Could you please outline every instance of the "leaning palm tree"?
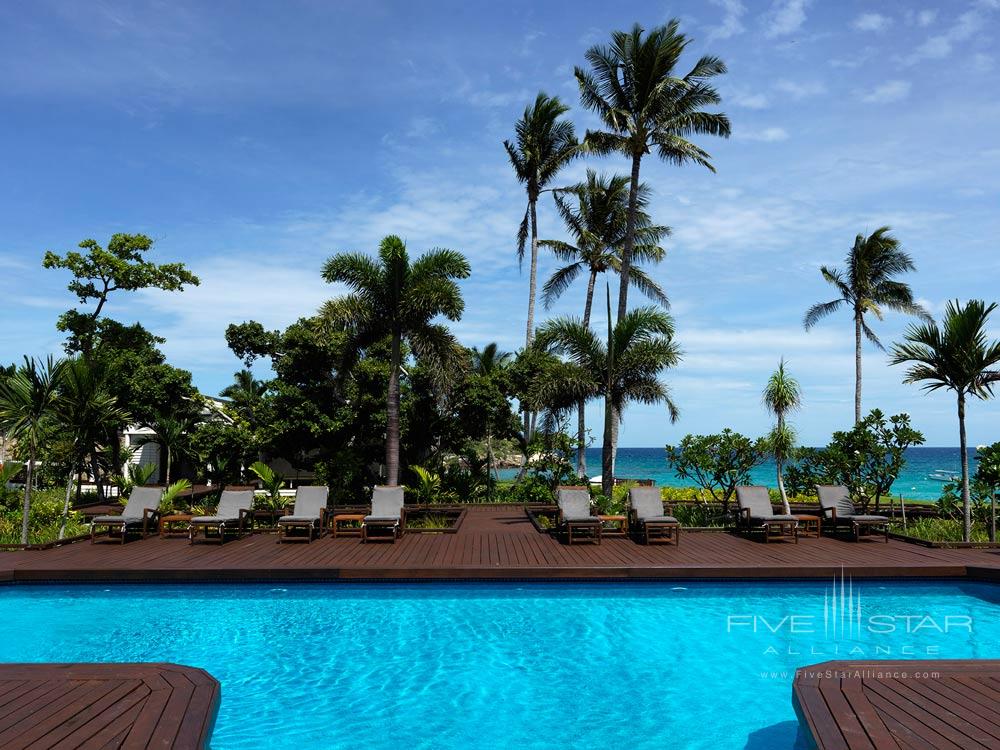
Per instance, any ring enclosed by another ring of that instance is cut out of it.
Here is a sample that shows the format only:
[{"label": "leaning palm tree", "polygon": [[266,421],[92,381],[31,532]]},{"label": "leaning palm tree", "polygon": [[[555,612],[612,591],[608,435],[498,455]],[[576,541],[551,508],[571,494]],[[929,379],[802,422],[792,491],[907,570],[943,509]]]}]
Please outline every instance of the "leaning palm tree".
[{"label": "leaning palm tree", "polygon": [[527,193],[527,207],[518,232],[518,259],[522,262],[530,233],[530,251],[529,292],[526,337],[526,345],[530,345],[534,335],[534,312],[537,280],[538,240],[536,206],[540,194],[564,166],[578,154],[579,147],[572,122],[560,118],[570,109],[556,97],[551,97],[540,91],[534,103],[528,106],[515,126],[515,142],[505,140],[503,143],[518,181],[524,185]]},{"label": "leaning palm tree", "polygon": [[691,40],[678,31],[679,21],[671,20],[668,24],[651,29],[647,35],[637,23],[630,31],[613,32],[610,46],[595,45],[585,53],[592,70],[574,69],[583,105],[598,114],[606,130],[586,132],[584,149],[599,154],[620,153],[631,160],[630,188],[625,245],[622,252],[617,318],[622,321],[626,312],[637,226],[641,160],[655,148],[660,158],[677,165],[693,162],[714,171],[710,155],[687,139],[692,135],[730,136],[730,123],[725,114],[705,111],[704,107],[717,105],[721,100],[710,79],[727,72],[725,64],[715,56],[703,56],[685,76],[679,78],[676,72],[680,57]]},{"label": "leaning palm tree", "polygon": [[964,541],[969,542],[971,538],[971,511],[967,441],[965,421],[966,398],[971,396],[984,400],[992,397],[994,384],[1000,380],[1000,341],[990,341],[987,336],[988,317],[997,307],[996,303],[987,304],[980,300],[970,300],[964,307],[957,300],[947,304],[942,323],[940,327],[933,321],[910,325],[905,334],[906,343],[898,343],[893,348],[891,364],[909,364],[903,383],[924,382],[923,389],[929,392],[944,388],[955,391],[957,399],[961,458]]},{"label": "leaning palm tree", "polygon": [[801,406],[801,388],[797,380],[790,376],[785,369],[785,362],[782,358],[776,371],[770,376],[762,395],[762,400],[767,411],[776,418],[776,423],[769,437],[768,442],[776,463],[777,481],[785,515],[791,511],[783,480],[783,464],[794,452],[796,435],[793,428],[787,423],[786,418],[790,412],[798,410]]},{"label": "leaning palm tree", "polygon": [[24,489],[22,513],[21,544],[29,544],[29,523],[34,466],[52,420],[65,367],[65,360],[55,360],[49,355],[43,367],[33,359],[25,358],[25,362],[15,373],[0,382],[0,429],[27,452],[26,480]]},{"label": "leaning palm tree", "polygon": [[611,317],[610,293],[608,289],[608,339],[603,340],[577,318],[561,318],[550,321],[539,330],[536,345],[554,353],[564,355],[575,367],[564,369],[547,384],[549,403],[576,403],[581,400],[603,396],[605,401],[605,419],[602,450],[602,492],[610,498],[614,480],[618,417],[631,402],[650,404],[665,404],[671,421],[677,420],[678,412],[667,388],[659,379],[660,372],[680,362],[680,352],[674,340],[674,325],[669,315],[655,307],[643,307],[630,311],[623,320],[613,324]]},{"label": "leaning palm tree", "polygon": [[822,319],[846,305],[852,313],[855,331],[855,423],[861,422],[862,398],[862,334],[880,349],[884,350],[882,343],[864,318],[869,312],[881,321],[884,308],[928,319],[928,314],[914,299],[912,291],[908,285],[895,279],[902,274],[916,269],[910,256],[902,250],[898,239],[891,235],[889,226],[882,226],[867,236],[858,234],[845,262],[847,267],[843,270],[822,266],[820,271],[824,279],[835,288],[840,296],[832,301],[814,304],[804,315],[804,328],[809,330]]},{"label": "leaning palm tree", "polygon": [[[565,264],[555,271],[543,288],[543,301],[547,309],[561,296],[582,273],[586,272],[588,279],[582,322],[585,327],[589,327],[595,286],[598,276],[606,272],[619,273],[621,269],[621,257],[625,246],[628,208],[629,178],[622,176],[603,177],[588,169],[586,180],[574,186],[558,191],[555,198],[557,208],[573,241],[542,240],[539,244],[550,249]],[[633,262],[647,261],[658,263],[663,259],[666,251],[657,243],[670,232],[669,227],[654,225],[645,210],[649,200],[649,189],[644,184],[639,187],[637,226],[638,241],[633,250]],[[629,283],[666,308],[670,305],[662,288],[640,268],[633,266]],[[585,452],[586,443],[585,406],[582,401],[578,406],[577,474],[582,477],[587,475]],[[574,206],[563,197],[564,192],[576,198]]]},{"label": "leaning palm tree", "polygon": [[61,433],[69,445],[69,469],[61,523],[58,538],[63,539],[68,518],[70,501],[75,475],[84,464],[87,456],[95,456],[108,436],[117,436],[119,430],[131,420],[128,412],[118,406],[117,399],[106,388],[103,374],[83,357],[67,361],[62,384],[56,402],[55,417]]},{"label": "leaning palm tree", "polygon": [[328,283],[345,283],[351,293],[326,303],[320,313],[327,322],[344,330],[350,338],[353,352],[389,338],[391,347],[389,379],[387,393],[386,458],[387,484],[397,486],[399,475],[400,405],[400,375],[402,364],[402,345],[405,340],[417,355],[444,362],[454,357],[457,347],[455,340],[446,327],[431,322],[439,314],[453,321],[459,320],[464,309],[461,293],[455,280],[470,276],[470,265],[461,253],[444,249],[431,250],[411,264],[404,242],[397,236],[387,236],[380,243],[378,260],[361,253],[341,253],[330,258],[324,265],[323,276]]}]

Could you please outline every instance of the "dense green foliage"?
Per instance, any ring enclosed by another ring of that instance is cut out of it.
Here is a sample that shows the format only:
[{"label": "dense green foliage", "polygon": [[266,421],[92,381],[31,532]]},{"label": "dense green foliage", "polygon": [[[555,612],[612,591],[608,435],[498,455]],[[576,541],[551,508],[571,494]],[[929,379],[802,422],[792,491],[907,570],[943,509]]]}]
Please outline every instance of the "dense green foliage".
[{"label": "dense green foliage", "polygon": [[750,484],[750,471],[763,461],[767,454],[767,442],[763,439],[752,439],[726,428],[720,434],[702,435],[686,435],[678,445],[666,445],[666,461],[680,477],[691,480],[699,487],[707,491],[716,502],[722,503],[724,513],[728,513],[730,502],[735,494],[736,487]]}]

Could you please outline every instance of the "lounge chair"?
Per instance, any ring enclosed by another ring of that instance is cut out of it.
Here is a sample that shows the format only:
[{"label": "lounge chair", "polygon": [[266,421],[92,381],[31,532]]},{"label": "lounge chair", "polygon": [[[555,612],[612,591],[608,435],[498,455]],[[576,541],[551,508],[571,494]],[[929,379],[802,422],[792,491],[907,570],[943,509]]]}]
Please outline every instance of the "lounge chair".
[{"label": "lounge chair", "polygon": [[591,502],[590,493],[588,487],[572,486],[557,487],[557,502],[559,509],[559,527],[566,535],[566,543],[572,545],[574,541],[574,532],[584,532],[582,537],[597,544],[601,544],[602,526],[600,519],[595,516],[591,515]]},{"label": "lounge chair", "polygon": [[129,533],[139,533],[143,539],[154,531],[159,512],[158,507],[163,492],[162,488],[141,486],[133,488],[124,509],[120,515],[98,515],[91,520],[90,535],[91,544],[96,541],[98,527],[105,527],[110,539],[113,530],[117,530],[120,535],[120,543],[124,544]]},{"label": "lounge chair", "polygon": [[[291,541],[303,541],[310,543],[315,532],[318,539],[325,533],[328,493],[328,486],[301,486],[296,489],[295,501],[292,515],[283,516],[278,519],[278,542]],[[307,533],[300,535],[290,536],[288,532],[293,529],[302,529]]]},{"label": "lounge chair", "polygon": [[680,523],[675,517],[666,514],[659,487],[634,487],[629,490],[629,525],[632,532],[641,536],[647,545],[654,542],[670,542],[672,539],[675,545],[679,544]]},{"label": "lounge chair", "polygon": [[241,536],[251,531],[253,514],[252,507],[255,493],[251,490],[225,490],[221,494],[215,515],[209,516],[197,516],[191,519],[189,527],[189,543],[194,544],[197,533],[200,529],[207,541],[210,537],[208,532],[212,530],[217,531],[219,544],[223,544],[227,533]]},{"label": "lounge chair", "polygon": [[822,514],[823,524],[835,532],[844,529],[850,529],[855,541],[858,541],[863,531],[870,534],[872,530],[877,530],[884,534],[884,540],[887,544],[889,537],[889,517],[875,515],[859,514],[850,498],[850,494],[847,487],[840,485],[831,485],[821,486],[817,485],[817,491]]},{"label": "lounge chair", "polygon": [[388,539],[393,542],[402,535],[405,521],[404,494],[404,488],[399,486],[376,486],[373,490],[371,510],[370,514],[364,517],[361,527],[361,540],[363,544],[372,539]]},{"label": "lounge chair", "polygon": [[764,541],[768,542],[772,535],[772,530],[777,530],[782,538],[789,533],[798,544],[798,521],[795,516],[775,514],[767,487],[760,486],[740,486],[736,488],[738,509],[737,527],[748,535],[756,531],[763,531]]}]

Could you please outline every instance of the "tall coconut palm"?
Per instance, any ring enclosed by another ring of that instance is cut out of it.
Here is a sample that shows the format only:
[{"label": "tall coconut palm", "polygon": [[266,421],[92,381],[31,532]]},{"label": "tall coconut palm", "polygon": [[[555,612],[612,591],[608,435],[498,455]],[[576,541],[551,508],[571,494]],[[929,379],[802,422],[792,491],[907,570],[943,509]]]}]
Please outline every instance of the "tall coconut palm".
[{"label": "tall coconut palm", "polygon": [[782,358],[777,369],[769,378],[762,395],[762,401],[767,411],[776,418],[776,423],[768,439],[771,452],[775,458],[777,482],[785,514],[790,514],[791,510],[783,482],[783,466],[785,461],[790,458],[794,450],[796,437],[794,430],[787,422],[787,415],[801,407],[801,388],[798,382],[786,372],[784,359]]},{"label": "tall coconut palm", "polygon": [[630,311],[623,320],[613,323],[611,316],[610,293],[608,289],[608,337],[603,340],[576,318],[561,318],[550,321],[539,329],[537,346],[567,357],[576,367],[553,379],[547,386],[550,390],[549,401],[569,400],[573,402],[600,396],[605,398],[605,420],[602,449],[602,490],[609,498],[613,487],[618,417],[631,402],[650,404],[665,404],[671,421],[677,420],[678,411],[665,384],[659,380],[660,372],[680,362],[680,352],[674,340],[674,325],[669,315],[656,307],[641,307]]},{"label": "tall coconut palm", "polygon": [[103,375],[84,358],[67,360],[62,383],[56,403],[55,418],[61,433],[70,445],[69,467],[59,540],[64,537],[75,474],[84,464],[88,455],[95,456],[109,436],[116,438],[119,430],[131,420],[128,412],[118,406],[116,398],[106,389]]},{"label": "tall coconut palm", "polygon": [[944,388],[954,391],[957,399],[961,458],[964,539],[967,543],[971,538],[971,511],[967,441],[965,421],[966,400],[970,396],[983,400],[993,397],[993,385],[1000,380],[1000,341],[990,341],[987,336],[988,317],[998,306],[994,303],[988,304],[980,300],[971,300],[964,306],[956,300],[947,304],[941,326],[933,321],[910,325],[905,334],[905,342],[894,345],[891,364],[909,364],[903,383],[924,383],[923,390],[932,391]]},{"label": "tall coconut palm", "polygon": [[263,381],[256,379],[250,369],[243,369],[234,373],[234,382],[221,391],[220,395],[231,400],[234,409],[247,420],[251,419],[255,410],[267,391],[267,384]]},{"label": "tall coconut palm", "polygon": [[[539,244],[550,249],[565,264],[555,271],[543,288],[543,302],[548,309],[583,272],[588,275],[582,324],[589,327],[595,286],[599,275],[606,272],[619,273],[626,235],[628,207],[629,178],[622,176],[604,177],[589,169],[585,181],[557,192],[555,199],[557,208],[573,241],[541,240]],[[670,232],[669,227],[654,225],[645,210],[649,200],[649,189],[643,184],[639,188],[637,224],[638,241],[633,252],[633,263],[647,261],[658,263],[663,259],[666,251],[657,243]],[[661,287],[640,268],[633,266],[629,282],[644,294],[665,307],[669,306],[668,298]],[[581,402],[578,406],[578,437],[577,474],[582,477],[587,475],[585,452],[586,442],[585,405]],[[565,199],[564,194],[575,198],[574,205]]]},{"label": "tall coconut palm", "polygon": [[[538,251],[537,202],[539,197],[563,167],[579,153],[579,146],[572,121],[560,118],[570,109],[556,97],[551,97],[540,91],[534,103],[526,108],[521,118],[515,125],[515,142],[505,140],[503,144],[518,181],[525,186],[527,197],[526,211],[518,229],[517,246],[519,263],[523,263],[526,245],[530,236],[529,293],[526,327],[526,346],[530,346],[534,336],[534,322],[537,278]],[[524,429],[526,437],[530,439],[532,420],[528,409],[523,409]]]},{"label": "tall coconut palm", "polygon": [[574,69],[583,105],[597,113],[606,128],[602,131],[588,131],[584,140],[585,149],[599,154],[620,153],[631,160],[630,187],[625,244],[622,252],[617,319],[625,317],[638,221],[641,161],[655,148],[661,159],[678,166],[692,161],[714,171],[710,155],[687,139],[692,135],[730,136],[730,123],[725,114],[705,111],[704,107],[717,105],[722,101],[710,82],[713,78],[726,72],[726,65],[716,56],[702,56],[685,76],[679,77],[676,70],[683,52],[691,40],[679,31],[679,21],[671,20],[668,24],[653,28],[647,33],[637,24],[629,31],[615,31],[610,46],[595,45],[585,55],[592,70]]},{"label": "tall coconut palm", "polygon": [[43,446],[48,427],[51,423],[65,367],[65,360],[55,360],[49,355],[43,367],[33,359],[25,358],[25,362],[15,373],[0,382],[0,429],[26,451],[28,456],[22,511],[21,545],[29,542],[29,523],[34,466],[39,452]]},{"label": "tall coconut palm", "polygon": [[455,355],[456,341],[445,327],[431,321],[440,314],[453,321],[459,320],[464,309],[461,293],[455,280],[467,278],[470,273],[469,263],[461,253],[444,249],[430,250],[411,264],[404,242],[397,236],[387,236],[380,243],[378,260],[361,253],[341,253],[330,258],[324,265],[323,276],[328,283],[345,283],[351,293],[326,303],[321,312],[323,318],[347,332],[356,351],[388,338],[391,344],[390,369],[387,393],[386,464],[387,484],[397,486],[399,476],[400,404],[400,375],[402,364],[402,345],[405,340],[417,355],[446,360]]},{"label": "tall coconut palm", "polygon": [[862,406],[862,336],[867,337],[878,349],[884,350],[884,346],[864,318],[869,312],[881,321],[884,308],[928,319],[927,313],[914,299],[912,291],[908,285],[895,279],[902,274],[916,269],[910,256],[902,250],[899,240],[891,234],[889,226],[882,226],[869,235],[858,234],[845,262],[846,266],[843,270],[822,266],[820,270],[822,277],[837,290],[840,296],[834,300],[813,305],[804,315],[804,327],[808,331],[819,321],[844,306],[848,307],[852,314],[855,332],[855,423],[861,422]]}]

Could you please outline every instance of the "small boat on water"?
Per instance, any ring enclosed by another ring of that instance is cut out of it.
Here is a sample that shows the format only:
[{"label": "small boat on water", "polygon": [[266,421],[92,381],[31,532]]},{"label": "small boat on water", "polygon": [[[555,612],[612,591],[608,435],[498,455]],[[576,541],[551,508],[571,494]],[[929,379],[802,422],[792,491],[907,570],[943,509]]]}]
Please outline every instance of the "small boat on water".
[{"label": "small boat on water", "polygon": [[946,482],[954,482],[959,481],[960,477],[953,472],[941,469],[936,469],[928,475],[927,479],[935,481]]}]

